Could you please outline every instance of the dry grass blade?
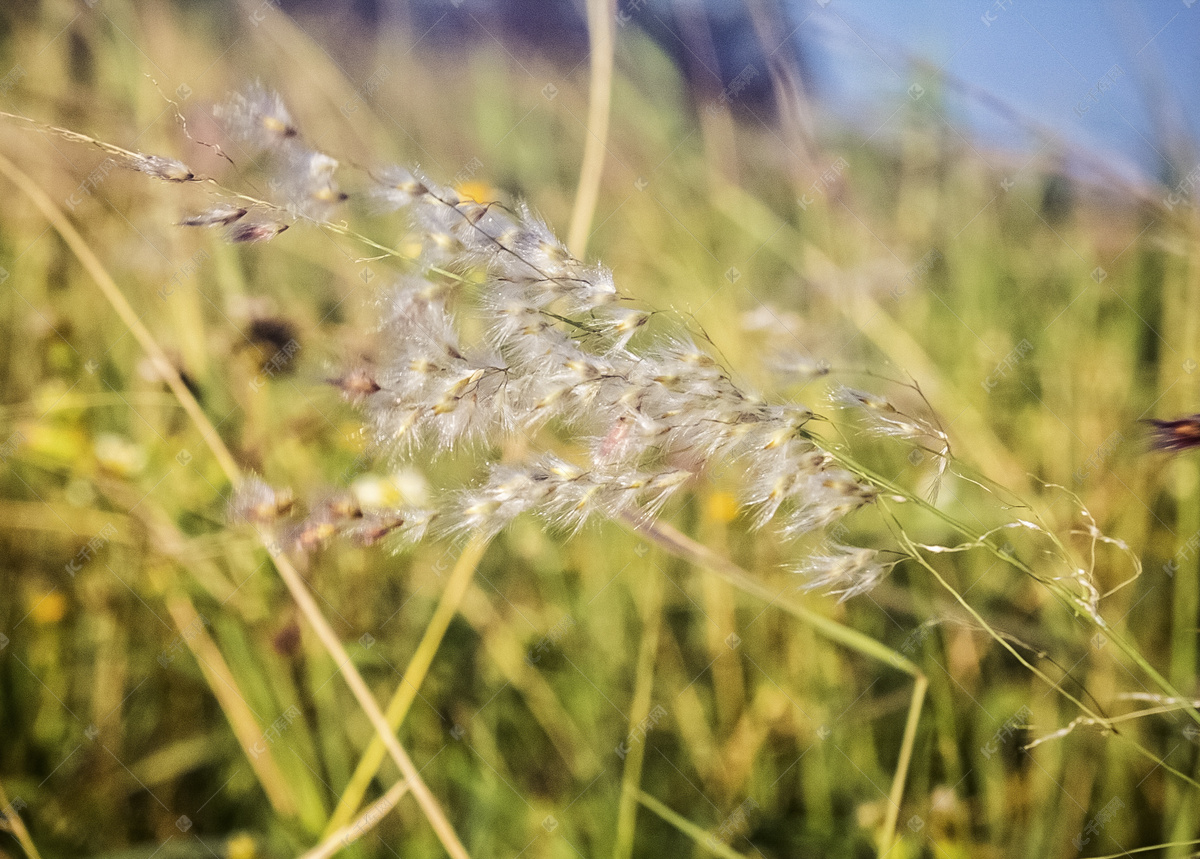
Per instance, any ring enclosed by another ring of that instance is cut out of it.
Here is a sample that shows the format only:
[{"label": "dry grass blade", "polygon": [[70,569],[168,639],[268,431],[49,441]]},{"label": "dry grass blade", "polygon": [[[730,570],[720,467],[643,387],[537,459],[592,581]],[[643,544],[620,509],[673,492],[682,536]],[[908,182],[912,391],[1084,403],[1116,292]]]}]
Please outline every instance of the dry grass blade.
[{"label": "dry grass blade", "polygon": [[641,614],[643,625],[642,638],[638,653],[634,692],[629,721],[630,740],[625,741],[620,748],[624,749],[625,764],[622,776],[622,789],[618,814],[614,859],[627,859],[632,853],[635,830],[638,786],[640,782],[647,740],[645,725],[655,725],[658,720],[651,715],[651,698],[654,682],[654,666],[656,662],[661,626],[665,575],[659,574],[648,577],[642,596]]},{"label": "dry grass blade", "polygon": [[[488,543],[486,539],[475,537],[467,544],[450,574],[439,602],[388,706],[385,715],[393,733],[399,728],[405,718],[451,622],[467,592]],[[361,758],[328,823],[326,833],[344,825],[358,807],[384,759],[385,749],[379,737],[374,737]]]},{"label": "dry grass blade", "polygon": [[0,829],[9,829],[30,859],[42,859],[24,824],[20,817],[18,810],[10,801],[1,783],[0,786],[0,825]]},{"label": "dry grass blade", "polygon": [[331,832],[320,844],[302,855],[299,859],[325,859],[348,847],[376,826],[408,790],[408,783],[403,781],[394,785],[379,799],[374,802],[358,817],[352,822]]},{"label": "dry grass blade", "polygon": [[584,258],[595,207],[597,202],[607,144],[614,64],[616,3],[611,0],[587,0],[588,27],[591,49],[591,77],[587,126],[579,182],[567,239],[568,248],[579,260]]},{"label": "dry grass blade", "polygon": [[698,848],[724,859],[746,859],[745,854],[739,853],[698,826],[677,813],[660,801],[643,791],[638,790],[636,800],[649,810],[691,838]]},{"label": "dry grass blade", "polygon": [[285,817],[295,817],[298,807],[285,778],[269,751],[263,755],[255,751],[255,747],[263,744],[263,733],[234,676],[216,644],[205,629],[207,622],[196,610],[190,599],[179,592],[167,595],[166,605],[182,639],[195,658],[209,686],[226,716],[249,763],[275,811]]}]

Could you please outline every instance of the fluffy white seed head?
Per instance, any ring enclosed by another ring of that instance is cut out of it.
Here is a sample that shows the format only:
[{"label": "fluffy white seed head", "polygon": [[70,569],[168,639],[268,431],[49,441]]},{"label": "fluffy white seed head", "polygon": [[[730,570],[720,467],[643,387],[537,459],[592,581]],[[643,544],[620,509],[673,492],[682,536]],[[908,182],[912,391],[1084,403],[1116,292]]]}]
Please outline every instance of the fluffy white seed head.
[{"label": "fluffy white seed head", "polygon": [[214,113],[232,139],[246,146],[253,153],[262,150],[276,147],[297,137],[298,133],[291,116],[279,94],[268,90],[257,82],[241,92],[235,93],[225,102],[214,109]]},{"label": "fluffy white seed head", "polygon": [[808,579],[804,586],[806,590],[823,590],[839,596],[839,602],[869,591],[878,584],[894,564],[883,564],[878,561],[878,551],[837,544],[831,544],[828,548],[809,557],[797,567],[796,571]]}]

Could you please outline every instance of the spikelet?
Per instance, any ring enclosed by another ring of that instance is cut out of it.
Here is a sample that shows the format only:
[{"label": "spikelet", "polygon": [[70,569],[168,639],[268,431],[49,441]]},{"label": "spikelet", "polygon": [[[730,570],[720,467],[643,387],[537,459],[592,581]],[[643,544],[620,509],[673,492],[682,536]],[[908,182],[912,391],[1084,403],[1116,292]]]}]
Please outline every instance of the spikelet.
[{"label": "spikelet", "polygon": [[338,167],[338,162],[325,154],[292,146],[286,154],[285,161],[277,170],[278,178],[276,184],[289,212],[318,221],[326,220],[333,212],[336,205],[347,199],[347,195],[341,191],[334,175]]},{"label": "spikelet", "polygon": [[239,220],[247,214],[248,210],[242,207],[235,206],[225,203],[218,203],[201,212],[185,217],[177,223],[181,226],[206,227],[217,226],[227,226]]},{"label": "spikelet", "polygon": [[178,160],[166,157],[139,153],[130,153],[123,161],[123,166],[138,171],[155,178],[173,182],[189,182],[196,178],[194,173],[185,164]]},{"label": "spikelet", "polygon": [[813,554],[798,566],[796,571],[807,578],[806,590],[823,590],[839,596],[839,602],[843,602],[852,597],[867,592],[878,584],[894,564],[883,564],[878,561],[878,552],[870,549],[835,544],[828,545],[826,550]]},{"label": "spikelet", "polygon": [[260,83],[256,82],[241,92],[232,94],[225,102],[214,109],[214,114],[222,123],[228,135],[234,140],[246,146],[253,153],[275,147],[296,137],[298,133],[291,116],[279,95],[264,88]]},{"label": "spikelet", "polygon": [[230,225],[225,234],[228,241],[235,243],[257,243],[269,241],[288,229],[288,225],[274,221],[242,220]]},{"label": "spikelet", "polygon": [[230,520],[234,522],[261,525],[271,524],[286,516],[292,511],[295,499],[289,489],[276,490],[258,477],[251,476],[244,480],[231,499],[228,513]]}]

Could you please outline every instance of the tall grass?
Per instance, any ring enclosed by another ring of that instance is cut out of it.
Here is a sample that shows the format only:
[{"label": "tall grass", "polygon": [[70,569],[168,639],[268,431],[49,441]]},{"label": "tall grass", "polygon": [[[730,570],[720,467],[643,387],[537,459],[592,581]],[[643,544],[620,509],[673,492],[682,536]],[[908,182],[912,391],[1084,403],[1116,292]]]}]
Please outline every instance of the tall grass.
[{"label": "tall grass", "polygon": [[[1197,472],[1193,461],[1146,454],[1135,420],[1187,412],[1196,345],[1190,207],[1121,203],[1083,185],[1066,213],[1047,204],[1054,153],[1028,163],[952,148],[941,135],[937,88],[929,85],[873,143],[845,133],[795,141],[729,102],[695,107],[666,59],[631,28],[618,28],[608,144],[587,249],[614,277],[577,261],[550,237],[573,222],[595,78],[482,43],[458,52],[381,38],[375,60],[343,68],[273,6],[248,7],[220,28],[200,10],[161,12],[113,2],[85,11],[47,3],[40,18],[12,18],[5,47],[20,70],[4,107],[83,137],[9,121],[0,131],[9,205],[4,214],[3,523],[0,780],[17,850],[44,855],[445,855],[642,855],[1111,855],[1142,848],[1189,856],[1196,833]],[[788,499],[771,494],[797,463],[762,462],[791,443],[856,501],[822,531],[784,540],[753,511],[811,511],[812,485]],[[475,420],[443,428],[468,389],[413,382],[415,360],[435,346],[475,374],[502,362],[526,399],[479,398]],[[543,488],[555,477],[578,488],[582,471],[596,476],[595,515],[584,525]],[[414,444],[374,445],[396,435],[397,402],[417,391],[429,431]],[[562,289],[551,306],[529,298],[550,265],[600,290],[581,302]],[[617,430],[612,408],[636,394],[667,436]],[[337,535],[388,545],[425,510],[431,525],[397,555]],[[745,406],[714,436],[700,431],[734,392]],[[615,394],[561,379],[590,360]],[[381,164],[422,164],[422,192]],[[371,189],[405,207],[407,221],[369,206]],[[216,151],[211,101],[236,132]],[[226,525],[230,503],[264,532]],[[851,599],[804,591],[815,575]],[[815,145],[810,174],[795,169],[794,153]],[[265,86],[239,101],[226,95],[257,77]],[[522,512],[540,502],[563,531]],[[207,210],[212,230],[174,226]],[[546,231],[516,206],[521,198],[541,212]],[[340,388],[368,404],[368,426]],[[554,419],[537,414],[557,384]],[[674,494],[646,493],[669,473]]]}]

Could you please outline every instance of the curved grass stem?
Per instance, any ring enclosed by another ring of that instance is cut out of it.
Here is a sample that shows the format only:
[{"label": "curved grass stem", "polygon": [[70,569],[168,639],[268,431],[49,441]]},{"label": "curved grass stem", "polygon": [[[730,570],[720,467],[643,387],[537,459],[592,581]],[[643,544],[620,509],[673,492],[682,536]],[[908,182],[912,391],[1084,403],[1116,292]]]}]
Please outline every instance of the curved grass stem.
[{"label": "curved grass stem", "polygon": [[[1027,563],[1004,549],[990,536],[980,537],[978,532],[935,505],[864,466],[844,451],[830,446],[829,451],[840,464],[888,493],[901,498],[940,520],[963,538],[976,543],[998,559],[1046,586],[1060,603],[1077,616],[1085,617],[1091,622],[1152,680],[1167,696],[1184,700],[1184,696],[1124,637],[1111,628],[1100,616],[1081,610],[1077,599],[1059,583],[1041,576]],[[1200,711],[1185,700],[1183,708],[1192,720],[1200,725]]]},{"label": "curved grass stem", "polygon": [[638,802],[665,821],[693,840],[697,847],[723,859],[746,859],[745,855],[734,850],[728,845],[678,813],[654,797],[642,790],[638,790],[636,796]]}]

